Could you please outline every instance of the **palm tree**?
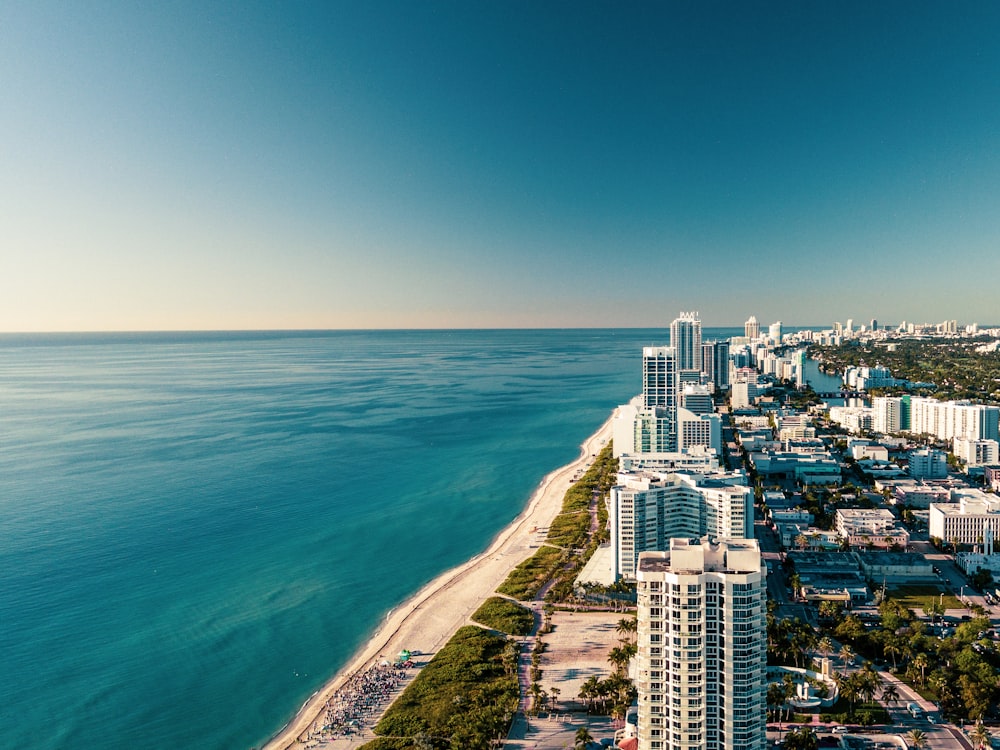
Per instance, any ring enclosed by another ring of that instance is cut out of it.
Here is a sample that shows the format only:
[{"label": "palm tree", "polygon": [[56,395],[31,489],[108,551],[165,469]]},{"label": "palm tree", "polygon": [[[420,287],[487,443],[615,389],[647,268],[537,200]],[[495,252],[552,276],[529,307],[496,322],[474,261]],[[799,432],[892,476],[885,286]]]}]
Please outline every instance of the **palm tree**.
[{"label": "palm tree", "polygon": [[609,651],[608,660],[614,667],[615,673],[619,673],[623,672],[625,667],[631,658],[631,655],[625,647],[614,647]]},{"label": "palm tree", "polygon": [[974,746],[983,750],[991,746],[992,734],[981,722],[976,725],[975,730],[971,733],[970,738],[973,742]]},{"label": "palm tree", "polygon": [[780,708],[785,702],[785,693],[783,685],[773,682],[768,685],[766,696],[766,702],[772,713],[772,716],[777,713],[780,717]]},{"label": "palm tree", "polygon": [[824,658],[830,655],[833,651],[833,645],[832,641],[829,637],[825,636],[817,642],[817,649]]},{"label": "palm tree", "polygon": [[841,649],[839,653],[841,660],[842,658],[845,670],[848,665],[853,659],[855,655],[853,650],[848,644],[844,644]]},{"label": "palm tree", "polygon": [[906,735],[912,748],[916,750],[922,750],[927,747],[928,740],[924,732],[919,729],[914,729],[909,731]]},{"label": "palm tree", "polygon": [[880,695],[882,702],[888,705],[899,702],[900,698],[898,690],[894,684],[888,683],[883,686]]},{"label": "palm tree", "polygon": [[586,726],[577,729],[574,741],[574,748],[586,748],[595,740]]},{"label": "palm tree", "polygon": [[817,750],[818,746],[818,739],[816,735],[810,727],[804,726],[790,732],[784,737],[784,747],[788,750]]},{"label": "palm tree", "polygon": [[897,664],[896,657],[903,653],[903,645],[894,639],[888,639],[883,648],[885,654],[891,655],[893,666],[893,671],[897,670]]},{"label": "palm tree", "polygon": [[925,681],[925,670],[928,665],[929,667],[929,661],[927,656],[924,652],[920,652],[914,657],[912,665],[920,669],[920,682],[922,686]]},{"label": "palm tree", "polygon": [[599,686],[599,680],[596,675],[591,675],[583,684],[577,696],[586,702],[588,711],[592,711],[594,702],[598,696]]},{"label": "palm tree", "polygon": [[633,617],[631,618],[623,618],[619,620],[616,626],[616,631],[619,635],[619,638],[622,642],[631,641],[637,631],[637,618]]}]

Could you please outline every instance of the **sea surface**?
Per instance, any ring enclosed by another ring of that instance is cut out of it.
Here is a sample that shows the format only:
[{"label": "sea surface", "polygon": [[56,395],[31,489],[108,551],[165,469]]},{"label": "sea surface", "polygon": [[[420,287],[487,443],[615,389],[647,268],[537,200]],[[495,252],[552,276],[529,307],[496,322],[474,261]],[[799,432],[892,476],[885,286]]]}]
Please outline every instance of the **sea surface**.
[{"label": "sea surface", "polygon": [[[544,475],[576,458],[580,444],[622,403],[641,391],[641,346],[668,344],[667,330],[569,330],[0,335],[0,748],[247,748],[263,744],[364,643],[386,614],[438,574],[479,553],[520,512]],[[706,329],[705,338],[741,335],[740,329]]]}]

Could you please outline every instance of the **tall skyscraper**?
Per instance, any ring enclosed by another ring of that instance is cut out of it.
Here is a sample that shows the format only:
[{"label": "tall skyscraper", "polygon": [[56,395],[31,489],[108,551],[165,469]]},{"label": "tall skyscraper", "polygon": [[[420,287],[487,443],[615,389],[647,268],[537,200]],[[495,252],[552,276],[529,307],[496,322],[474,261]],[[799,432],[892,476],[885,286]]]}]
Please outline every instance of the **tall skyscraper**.
[{"label": "tall skyscraper", "polygon": [[730,540],[713,543],[674,538],[667,552],[642,552],[639,557],[637,573],[638,605],[638,737],[640,750],[765,750],[766,672],[765,575],[757,540]]},{"label": "tall skyscraper", "polygon": [[678,388],[678,366],[676,354],[672,347],[643,347],[643,406],[648,407],[660,407],[676,409]]},{"label": "tall skyscraper", "polygon": [[778,344],[781,344],[783,332],[782,329],[782,323],[780,320],[769,325],[769,337]]},{"label": "tall skyscraper", "polygon": [[702,348],[703,372],[710,382],[714,384],[716,392],[728,390],[730,383],[729,371],[730,367],[730,345],[729,340],[723,341],[712,341],[703,343]]},{"label": "tall skyscraper", "polygon": [[745,337],[750,340],[758,339],[760,332],[760,328],[759,323],[755,316],[751,315],[749,319],[745,323]]},{"label": "tall skyscraper", "polygon": [[701,322],[698,316],[698,312],[681,312],[678,318],[671,323],[670,330],[670,345],[675,350],[678,369],[682,371],[693,371],[698,373],[702,372],[702,347]]}]

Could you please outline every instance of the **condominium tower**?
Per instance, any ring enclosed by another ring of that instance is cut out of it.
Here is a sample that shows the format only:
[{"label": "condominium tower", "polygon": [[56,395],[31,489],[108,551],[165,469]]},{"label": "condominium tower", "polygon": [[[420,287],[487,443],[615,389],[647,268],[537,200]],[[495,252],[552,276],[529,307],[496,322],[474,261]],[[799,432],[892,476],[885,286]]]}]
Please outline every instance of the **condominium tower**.
[{"label": "condominium tower", "polygon": [[638,609],[637,673],[639,750],[765,750],[766,671],[765,574],[757,540],[729,540],[716,543],[671,539],[669,551],[641,553],[637,573]]},{"label": "condominium tower", "polygon": [[753,538],[753,491],[745,485],[742,476],[728,475],[716,476],[682,472],[621,472],[610,492],[608,503],[613,573],[615,579],[635,579],[637,560],[642,552],[668,549],[672,537]]},{"label": "condominium tower", "polygon": [[701,373],[702,369],[702,342],[701,323],[698,312],[681,312],[678,318],[671,323],[670,330],[670,344],[676,353],[678,370]]}]

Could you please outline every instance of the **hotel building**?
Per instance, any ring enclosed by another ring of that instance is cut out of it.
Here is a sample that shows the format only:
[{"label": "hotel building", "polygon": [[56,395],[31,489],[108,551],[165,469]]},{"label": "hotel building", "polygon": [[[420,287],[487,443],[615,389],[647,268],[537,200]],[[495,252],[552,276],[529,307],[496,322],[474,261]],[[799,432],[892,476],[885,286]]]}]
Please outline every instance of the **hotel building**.
[{"label": "hotel building", "polygon": [[702,370],[702,342],[701,323],[698,312],[681,312],[678,318],[673,321],[670,327],[670,345],[676,352],[678,370],[695,372],[700,374]]},{"label": "hotel building", "polygon": [[671,539],[669,551],[641,553],[637,573],[638,609],[637,689],[639,697],[637,730],[640,750],[765,750],[766,664],[765,586],[766,574],[756,540],[727,540],[716,543]]},{"label": "hotel building", "polygon": [[641,552],[666,550],[672,537],[753,538],[753,492],[739,475],[714,476],[695,473],[622,472],[618,477],[618,484],[611,489],[608,502],[613,573],[615,579],[634,579],[638,559]]}]

